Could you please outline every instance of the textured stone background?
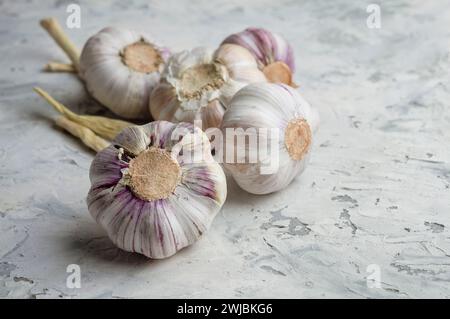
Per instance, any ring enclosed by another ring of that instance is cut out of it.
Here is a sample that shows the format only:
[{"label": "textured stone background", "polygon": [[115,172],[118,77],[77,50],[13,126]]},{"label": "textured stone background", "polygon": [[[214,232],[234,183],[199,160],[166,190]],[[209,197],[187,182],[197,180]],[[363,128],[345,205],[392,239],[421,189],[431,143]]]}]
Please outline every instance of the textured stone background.
[{"label": "textured stone background", "polygon": [[[87,97],[79,80],[71,74],[50,74],[41,72],[42,66],[50,60],[66,61],[66,57],[38,25],[40,17],[54,16],[65,22],[67,1],[0,1],[0,216],[0,297],[73,297],[181,297],[354,297],[359,298],[450,297],[450,110],[450,30],[450,2],[446,0],[425,1],[413,0],[381,1],[382,29],[367,29],[366,24],[368,1],[244,1],[145,1],[81,2],[83,28],[68,30],[69,35],[80,47],[90,35],[107,25],[121,25],[151,32],[175,51],[201,45],[216,47],[225,36],[248,26],[263,26],[283,34],[294,45],[298,67],[296,80],[303,95],[321,112],[321,127],[316,138],[312,160],[306,172],[284,191],[268,196],[252,196],[241,191],[230,180],[228,200],[209,232],[200,242],[167,260],[153,261],[117,250],[88,214],[84,198],[89,187],[88,168],[93,154],[76,140],[52,126],[51,118],[56,113],[30,89],[36,84],[50,91],[56,98],[80,112],[105,114],[105,110]],[[82,276],[82,288],[66,289],[67,264],[80,264]],[[381,288],[369,288],[366,281],[371,264],[381,270]]]}]

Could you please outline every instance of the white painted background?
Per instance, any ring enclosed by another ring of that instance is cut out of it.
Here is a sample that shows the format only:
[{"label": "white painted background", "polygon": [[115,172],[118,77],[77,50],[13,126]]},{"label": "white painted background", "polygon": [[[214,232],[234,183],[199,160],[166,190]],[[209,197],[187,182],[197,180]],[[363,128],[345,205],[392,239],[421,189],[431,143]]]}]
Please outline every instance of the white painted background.
[{"label": "white painted background", "polygon": [[[0,297],[42,298],[61,297],[172,297],[176,298],[227,297],[388,297],[450,297],[450,110],[450,2],[446,0],[427,1],[413,0],[381,1],[382,29],[367,29],[366,22],[368,1],[244,1],[145,1],[81,2],[83,28],[68,30],[69,35],[80,47],[89,36],[108,24],[138,28],[152,33],[175,51],[201,45],[216,47],[225,36],[249,26],[263,26],[284,35],[294,46],[298,70],[295,77],[301,92],[320,112],[322,123],[315,141],[311,163],[304,174],[283,191],[269,196],[252,196],[240,190],[230,180],[228,200],[209,231],[200,242],[167,260],[155,261],[117,250],[88,214],[84,200],[89,186],[88,170],[93,154],[75,139],[55,128],[50,120],[56,113],[31,90],[37,84],[78,112],[106,115],[105,110],[87,97],[79,80],[71,74],[50,74],[41,72],[42,66],[50,60],[67,61],[66,57],[38,25],[39,18],[55,16],[63,23],[69,1],[0,1]],[[77,263],[81,268],[81,289],[66,288],[66,266]],[[369,288],[367,284],[368,267],[380,268],[380,288]]]}]

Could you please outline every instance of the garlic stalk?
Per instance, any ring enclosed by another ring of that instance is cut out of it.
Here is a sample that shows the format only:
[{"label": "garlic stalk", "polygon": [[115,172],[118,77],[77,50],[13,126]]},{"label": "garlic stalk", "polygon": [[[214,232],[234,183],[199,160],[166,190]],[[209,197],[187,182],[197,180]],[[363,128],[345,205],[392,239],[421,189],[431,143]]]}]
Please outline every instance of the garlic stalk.
[{"label": "garlic stalk", "polygon": [[219,127],[227,105],[235,93],[244,86],[250,83],[266,81],[264,75],[257,67],[256,61],[248,51],[238,46],[232,45],[223,45],[214,53],[205,48],[196,48],[190,51],[184,51],[173,55],[168,61],[160,82],[151,95],[149,108],[153,117],[158,120],[165,120],[175,122],[193,122],[201,119],[203,129],[211,127]]},{"label": "garlic stalk", "polygon": [[72,62],[73,65],[76,71],[79,69],[79,55],[80,57],[79,49],[72,43],[63,30],[61,26],[55,18],[47,18],[40,21],[41,26],[48,32],[55,41],[67,55]]},{"label": "garlic stalk", "polygon": [[50,96],[47,92],[41,89],[42,88],[35,87],[34,90],[36,92],[42,97],[56,110],[70,120],[91,130],[100,136],[106,139],[111,140],[123,129],[130,126],[132,126],[135,124],[120,120],[112,119],[100,116],[84,115],[80,115],[76,114]]},{"label": "garlic stalk", "polygon": [[262,28],[247,28],[246,30],[229,36],[221,43],[224,44],[234,44],[246,48],[254,56],[258,63],[258,67],[264,72],[269,82],[278,83],[284,83],[295,87],[296,86],[292,81],[292,75],[295,71],[295,64],[293,50],[290,44],[281,36]]},{"label": "garlic stalk", "polygon": [[56,62],[51,62],[46,65],[45,64],[44,70],[50,72],[64,72],[75,73],[77,72],[73,64],[69,64]]},{"label": "garlic stalk", "polygon": [[91,130],[75,122],[70,120],[66,116],[61,115],[55,119],[55,123],[60,127],[67,131],[74,136],[79,138],[84,144],[93,150],[97,152],[107,147],[110,144],[105,140],[98,136]]},{"label": "garlic stalk", "polygon": [[227,141],[225,150],[226,156],[224,166],[231,174],[240,187],[253,194],[266,194],[280,190],[288,186],[294,178],[304,170],[309,160],[313,138],[313,131],[318,127],[318,114],[301,96],[294,88],[283,84],[259,83],[249,85],[238,92],[232,100],[224,116],[221,129]]},{"label": "garlic stalk", "polygon": [[[185,123],[175,124],[164,121],[157,121],[141,126],[135,126],[124,129],[114,140],[111,145],[97,154],[91,165],[90,172],[91,187],[87,199],[88,209],[93,218],[104,228],[115,245],[124,250],[139,253],[151,258],[165,258],[194,243],[210,226],[213,219],[224,203],[227,191],[225,175],[219,164],[214,161],[210,153],[210,145],[206,134],[191,124]],[[191,154],[192,158],[188,159],[187,154]]]},{"label": "garlic stalk", "polygon": [[[61,27],[54,18],[41,20],[41,24],[55,40],[71,59],[73,67],[84,82],[89,93],[97,100],[118,115],[128,119],[149,118],[148,106],[150,93],[160,80],[160,74],[169,55],[168,49],[157,45],[155,41],[147,35],[128,30],[109,27],[101,30],[87,41],[80,55],[76,48],[64,33]],[[68,66],[49,64],[46,70],[67,71],[71,70]]]}]

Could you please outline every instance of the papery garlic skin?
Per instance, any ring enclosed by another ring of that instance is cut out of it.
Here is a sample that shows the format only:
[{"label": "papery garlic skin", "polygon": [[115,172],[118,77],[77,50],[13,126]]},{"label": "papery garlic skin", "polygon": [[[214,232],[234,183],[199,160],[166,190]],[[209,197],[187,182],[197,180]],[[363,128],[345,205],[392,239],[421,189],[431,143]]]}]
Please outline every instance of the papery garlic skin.
[{"label": "papery garlic skin", "polygon": [[[246,153],[239,159],[224,160],[224,166],[231,174],[240,187],[250,193],[257,194],[266,194],[278,191],[288,186],[294,178],[303,172],[306,167],[310,157],[313,138],[312,133],[317,129],[318,121],[318,114],[310,105],[296,90],[289,86],[283,84],[263,83],[249,85],[238,92],[232,100],[224,116],[221,129],[225,137],[238,127],[244,130],[240,135],[244,134],[246,130],[256,129],[255,134],[260,134],[264,129],[276,133],[274,137],[269,133],[266,140],[259,140],[259,142],[272,146],[275,152],[261,153],[259,144],[251,144],[247,142],[242,145],[225,145],[228,153],[230,147],[234,147],[237,155],[237,149],[245,149]],[[250,153],[259,154],[256,162],[249,161]],[[273,171],[264,174],[263,167],[274,167]]]},{"label": "papery garlic skin", "polygon": [[[90,173],[91,187],[87,199],[88,208],[91,215],[107,232],[111,240],[121,249],[142,254],[150,258],[158,259],[168,257],[185,247],[194,243],[210,226],[213,219],[224,203],[227,192],[226,180],[223,170],[212,158],[210,146],[207,136],[198,128],[186,123],[175,124],[164,121],[157,121],[144,125],[127,128],[120,133],[109,147],[99,152],[91,164]],[[187,161],[185,155],[191,152],[197,161]],[[182,137],[182,153],[178,152],[180,145],[178,137]]]},{"label": "papery garlic skin", "polygon": [[[262,28],[248,28],[245,30],[228,36],[221,44],[234,44],[246,48],[254,56],[258,63],[258,67],[268,76],[270,82],[276,82],[277,79],[282,78],[285,83],[293,80],[288,77],[295,72],[295,60],[292,46],[280,35]],[[272,79],[271,78],[273,73],[282,73],[281,78],[279,74]],[[289,76],[286,72],[290,72]]]},{"label": "papery garlic skin", "polygon": [[148,36],[130,30],[108,27],[103,29],[88,40],[83,49],[80,59],[80,75],[85,82],[88,91],[94,98],[118,115],[128,119],[149,119],[148,105],[150,93],[159,82],[161,73],[170,54],[169,50],[159,46]]},{"label": "papery garlic skin", "polygon": [[[236,92],[247,84],[266,81],[264,74],[257,67],[256,61],[246,49],[232,45],[221,46],[215,53],[205,48],[196,48],[190,51],[183,51],[170,57],[162,76],[161,82],[153,91],[150,100],[149,109],[154,119],[174,122],[188,122],[192,123],[197,120],[202,120],[202,128],[219,127],[227,105]],[[229,50],[232,46],[236,50]]]}]

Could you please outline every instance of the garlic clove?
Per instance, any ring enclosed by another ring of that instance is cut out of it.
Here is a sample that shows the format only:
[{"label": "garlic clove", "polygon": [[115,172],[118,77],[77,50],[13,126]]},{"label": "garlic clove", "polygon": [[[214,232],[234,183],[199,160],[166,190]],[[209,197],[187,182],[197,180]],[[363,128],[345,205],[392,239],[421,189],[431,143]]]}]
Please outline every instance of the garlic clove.
[{"label": "garlic clove", "polygon": [[[291,87],[282,84],[262,83],[255,83],[247,86],[238,92],[232,100],[224,116],[221,128],[224,136],[233,132],[233,128],[241,128],[242,132],[236,135],[244,137],[250,129],[254,129],[253,135],[257,134],[259,143],[250,143],[250,137],[241,145],[235,145],[236,153],[240,150],[245,150],[240,157],[236,157],[231,160],[225,160],[224,166],[231,174],[240,187],[253,194],[266,194],[280,190],[288,186],[294,178],[303,172],[309,160],[313,141],[313,133],[318,123],[317,114],[298,92]],[[257,160],[253,162],[250,161],[250,154],[257,154]],[[267,135],[261,135],[264,129],[269,130]],[[261,146],[268,148],[266,152],[261,152]]]},{"label": "garlic clove", "polygon": [[224,44],[219,47],[214,54],[214,58],[222,64],[225,65],[231,78],[236,81],[249,83],[260,82],[266,82],[264,75],[257,67],[256,61],[249,51],[242,47],[236,45],[230,44]]},{"label": "garlic clove", "polygon": [[[222,168],[212,159],[208,138],[201,130],[188,123],[175,124],[163,121],[157,121],[146,125],[129,128],[120,133],[110,146],[98,153],[91,165],[90,173],[91,187],[87,200],[89,211],[95,220],[104,228],[115,245],[124,250],[143,254],[151,258],[167,258],[183,248],[194,243],[210,226],[213,219],[224,203],[226,196],[226,180]],[[193,154],[194,162],[187,154]]]},{"label": "garlic clove", "polygon": [[117,147],[121,147],[136,156],[137,155],[146,149],[150,142],[150,138],[148,134],[143,130],[135,126],[126,128],[122,131],[115,137],[114,142]]},{"label": "garlic clove", "polygon": [[208,128],[213,127],[220,127],[222,120],[225,111],[221,103],[217,100],[212,100],[206,107],[202,108],[201,116],[200,119],[202,122],[202,129],[205,130]]},{"label": "garlic clove", "polygon": [[173,118],[176,111],[180,106],[176,95],[176,91],[174,87],[170,84],[162,81],[152,92],[150,99],[149,109],[153,118],[158,120],[171,121]]},{"label": "garlic clove", "polygon": [[122,177],[121,169],[126,168],[126,163],[119,158],[117,148],[111,145],[101,151],[97,153],[95,159],[92,163],[90,168],[89,175],[92,187],[103,187],[106,189],[105,185],[110,185],[118,183]]},{"label": "garlic clove", "polygon": [[226,66],[230,79],[223,85],[222,92],[222,99],[226,105],[230,102],[231,98],[242,88],[250,83],[267,82],[265,75],[258,68],[256,61],[249,51],[239,46],[231,44],[223,44],[215,51],[215,59]]}]

